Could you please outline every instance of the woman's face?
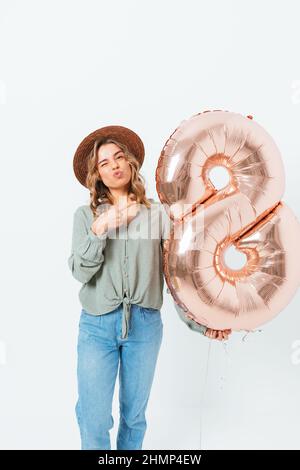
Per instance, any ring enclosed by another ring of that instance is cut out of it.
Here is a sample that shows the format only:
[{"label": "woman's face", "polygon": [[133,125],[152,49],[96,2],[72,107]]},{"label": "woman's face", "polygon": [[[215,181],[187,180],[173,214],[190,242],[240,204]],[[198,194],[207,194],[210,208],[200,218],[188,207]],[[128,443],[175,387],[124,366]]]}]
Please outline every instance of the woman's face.
[{"label": "woman's face", "polygon": [[123,151],[120,147],[113,143],[108,143],[100,146],[98,150],[98,168],[99,174],[104,184],[108,187],[114,189],[119,189],[127,186],[130,181],[131,177],[131,168],[129,163]]}]

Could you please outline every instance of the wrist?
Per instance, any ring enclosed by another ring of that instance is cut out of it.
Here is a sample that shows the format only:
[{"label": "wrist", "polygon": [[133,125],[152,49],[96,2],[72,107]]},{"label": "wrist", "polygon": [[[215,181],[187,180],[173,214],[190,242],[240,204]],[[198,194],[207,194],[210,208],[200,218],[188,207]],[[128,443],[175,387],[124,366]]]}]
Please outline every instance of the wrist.
[{"label": "wrist", "polygon": [[91,228],[93,232],[93,233],[98,236],[103,235],[107,230],[107,225],[102,223],[102,224],[94,225],[93,224]]}]

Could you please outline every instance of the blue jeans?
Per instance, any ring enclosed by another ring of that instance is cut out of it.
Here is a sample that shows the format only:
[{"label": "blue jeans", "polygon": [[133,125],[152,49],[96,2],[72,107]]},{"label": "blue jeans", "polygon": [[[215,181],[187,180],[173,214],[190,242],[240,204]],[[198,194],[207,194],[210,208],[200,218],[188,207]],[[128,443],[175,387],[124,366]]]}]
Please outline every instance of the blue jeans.
[{"label": "blue jeans", "polygon": [[78,357],[77,364],[78,398],[75,409],[81,437],[81,449],[111,450],[109,430],[113,427],[112,404],[114,390],[119,364],[119,405],[120,417],[117,438],[117,449],[128,450],[142,449],[142,444],[147,425],[145,414],[163,334],[163,326],[160,310],[141,307],[135,304],[131,304],[131,314],[128,338],[121,339],[123,305],[122,304],[113,311],[102,315],[96,316],[88,313],[82,308],[79,324],[79,330],[77,350]]}]

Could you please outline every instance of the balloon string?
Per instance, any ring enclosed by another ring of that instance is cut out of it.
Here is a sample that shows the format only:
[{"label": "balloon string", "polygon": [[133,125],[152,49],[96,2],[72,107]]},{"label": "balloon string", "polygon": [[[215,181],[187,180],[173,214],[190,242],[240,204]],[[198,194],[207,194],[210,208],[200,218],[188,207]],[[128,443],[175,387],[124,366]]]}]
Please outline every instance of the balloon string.
[{"label": "balloon string", "polygon": [[[203,419],[204,403],[205,395],[207,384],[208,373],[211,350],[212,339],[210,337],[209,342],[206,364],[206,367],[202,392],[200,402],[200,450],[203,450],[202,447],[203,423]],[[242,342],[245,342],[248,337],[249,333],[260,333],[264,330],[260,329],[256,329],[258,330],[243,330],[247,333],[242,337]],[[229,353],[227,349],[227,342],[223,341],[222,343],[224,351],[226,354],[229,363],[231,362],[231,358]]]},{"label": "balloon string", "polygon": [[259,329],[255,330],[243,330],[246,331],[246,334],[243,336],[242,341],[245,342],[247,337],[248,337],[249,333],[255,333],[259,332],[259,333],[263,331],[262,329]]},{"label": "balloon string", "polygon": [[203,426],[202,422],[203,422],[204,402],[206,386],[207,382],[208,373],[209,361],[210,357],[211,345],[212,339],[210,339],[209,342],[207,357],[206,364],[206,369],[205,374],[203,387],[200,402],[200,450],[202,450],[202,440]]}]

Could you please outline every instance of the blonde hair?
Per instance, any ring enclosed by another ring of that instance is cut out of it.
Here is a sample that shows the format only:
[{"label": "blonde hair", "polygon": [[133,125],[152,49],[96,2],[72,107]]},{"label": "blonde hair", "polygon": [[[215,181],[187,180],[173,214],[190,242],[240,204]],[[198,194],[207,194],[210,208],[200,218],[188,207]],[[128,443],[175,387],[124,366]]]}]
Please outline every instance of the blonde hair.
[{"label": "blonde hair", "polygon": [[131,178],[129,190],[129,194],[130,198],[138,203],[143,204],[149,209],[151,206],[151,201],[146,197],[145,186],[145,181],[143,177],[139,172],[140,168],[140,163],[134,155],[129,150],[126,144],[120,142],[116,139],[107,136],[96,140],[88,158],[88,171],[86,180],[86,184],[90,192],[90,206],[95,218],[98,216],[97,207],[101,204],[109,202],[109,203],[113,204],[113,197],[108,187],[103,182],[100,177],[98,167],[98,150],[100,146],[109,143],[114,143],[123,151],[131,168]]}]

